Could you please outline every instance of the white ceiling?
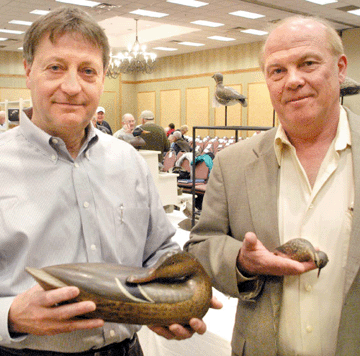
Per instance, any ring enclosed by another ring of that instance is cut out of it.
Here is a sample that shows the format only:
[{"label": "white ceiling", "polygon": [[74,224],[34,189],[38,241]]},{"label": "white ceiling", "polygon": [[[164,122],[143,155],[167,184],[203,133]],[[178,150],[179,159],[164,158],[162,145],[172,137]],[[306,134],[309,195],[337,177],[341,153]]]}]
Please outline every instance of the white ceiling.
[{"label": "white ceiling", "polygon": [[[95,17],[107,33],[114,51],[125,49],[135,41],[135,29],[136,23],[134,19],[138,19],[138,35],[140,43],[146,43],[148,48],[154,51],[160,57],[245,43],[261,41],[262,37],[239,32],[243,29],[250,29],[265,30],[270,23],[295,14],[307,14],[321,16],[331,21],[337,30],[343,30],[360,27],[360,17],[343,10],[360,7],[360,0],[343,0],[327,5],[319,5],[303,0],[204,0],[208,5],[196,8],[169,3],[165,0],[107,0],[103,4],[94,8],[86,7],[81,7]],[[24,31],[29,27],[21,25],[9,24],[10,20],[34,21],[40,16],[29,13],[35,9],[50,10],[65,5],[54,0],[0,0],[0,29],[7,29]],[[0,33],[0,37],[8,38],[8,40],[0,42],[0,50],[11,51],[17,51],[22,44],[23,35]],[[169,15],[157,19],[132,14],[129,12],[140,9],[165,13]],[[266,15],[264,17],[254,20],[247,19],[228,14],[240,10]],[[191,21],[204,20],[225,24],[220,27],[213,28],[192,24]],[[234,38],[236,40],[229,42],[221,42],[207,38],[215,35]],[[204,43],[202,47],[192,47],[180,45],[181,41]],[[159,46],[177,48],[175,52],[166,52],[152,49]]]}]

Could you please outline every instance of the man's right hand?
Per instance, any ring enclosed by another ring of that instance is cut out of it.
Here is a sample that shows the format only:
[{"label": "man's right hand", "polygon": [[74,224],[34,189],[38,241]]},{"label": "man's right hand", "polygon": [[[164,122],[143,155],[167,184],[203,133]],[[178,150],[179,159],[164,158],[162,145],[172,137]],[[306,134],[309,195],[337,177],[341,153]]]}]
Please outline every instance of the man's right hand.
[{"label": "man's right hand", "polygon": [[9,331],[12,333],[18,333],[40,335],[52,335],[62,333],[66,333],[82,329],[92,329],[104,326],[104,321],[100,319],[73,319],[74,317],[94,311],[96,307],[95,303],[91,301],[86,301],[60,305],[57,304],[76,298],[80,292],[77,287],[65,287],[48,291],[44,291],[39,284],[23,293],[16,296],[10,308],[9,315]]},{"label": "man's right hand", "polygon": [[240,272],[246,275],[273,275],[277,276],[292,275],[297,275],[316,268],[315,262],[299,262],[286,257],[278,256],[266,249],[264,245],[258,240],[256,235],[252,232],[246,232],[243,244],[239,252],[237,260],[237,266]]}]

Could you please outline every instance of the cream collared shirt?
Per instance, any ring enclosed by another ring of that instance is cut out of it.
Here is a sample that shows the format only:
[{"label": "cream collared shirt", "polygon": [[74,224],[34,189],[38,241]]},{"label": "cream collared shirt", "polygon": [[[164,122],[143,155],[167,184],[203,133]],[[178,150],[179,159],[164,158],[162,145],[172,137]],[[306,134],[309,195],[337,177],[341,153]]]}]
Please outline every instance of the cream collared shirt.
[{"label": "cream collared shirt", "polygon": [[326,252],[329,258],[327,266],[322,270],[319,278],[317,278],[317,269],[298,276],[289,276],[284,278],[284,287],[279,330],[279,345],[280,355],[289,356],[293,355],[330,356],[335,355],[338,328],[342,306],[346,264],[352,217],[352,210],[354,195],[353,169],[350,130],[345,110],[341,108],[340,118],[337,133],[322,163],[313,188],[311,187],[305,172],[297,157],[295,148],[291,145],[282,127],[279,127],[275,140],[275,150],[280,167],[279,194],[278,199],[280,239],[282,243],[294,238],[301,237],[310,240],[314,246]]}]

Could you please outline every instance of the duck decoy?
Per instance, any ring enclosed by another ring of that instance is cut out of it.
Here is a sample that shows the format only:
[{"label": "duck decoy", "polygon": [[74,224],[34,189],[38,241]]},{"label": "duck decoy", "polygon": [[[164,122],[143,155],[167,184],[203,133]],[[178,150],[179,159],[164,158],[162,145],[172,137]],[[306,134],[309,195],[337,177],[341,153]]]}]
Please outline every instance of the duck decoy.
[{"label": "duck decoy", "polygon": [[309,241],[303,238],[295,238],[276,248],[274,253],[277,255],[285,255],[290,258],[297,261],[302,262],[313,261],[316,265],[318,269],[318,277],[319,277],[321,269],[326,266],[329,260],[327,254],[322,251],[317,251]]},{"label": "duck decoy", "polygon": [[163,255],[153,267],[149,268],[132,267],[114,264],[96,263],[65,264],[46,267],[39,269],[27,267],[26,271],[46,290],[60,288],[66,286],[77,286],[80,290],[80,294],[73,302],[91,300],[96,304],[96,311],[81,316],[87,318],[99,318],[109,322],[149,325],[159,325],[164,326],[176,323],[188,325],[190,318],[202,318],[209,309],[212,292],[211,281],[201,264],[190,254],[186,252],[171,251]]}]

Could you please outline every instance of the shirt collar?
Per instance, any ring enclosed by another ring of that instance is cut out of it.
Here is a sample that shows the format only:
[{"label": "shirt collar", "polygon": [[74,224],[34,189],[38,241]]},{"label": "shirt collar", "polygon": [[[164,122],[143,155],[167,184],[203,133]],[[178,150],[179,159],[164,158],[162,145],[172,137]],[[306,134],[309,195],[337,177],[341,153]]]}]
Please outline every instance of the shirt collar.
[{"label": "shirt collar", "polygon": [[[61,138],[50,135],[35,125],[27,116],[24,112],[21,112],[20,123],[20,128],[25,137],[30,143],[38,148],[42,152],[48,156],[53,160],[54,154],[64,156],[68,156],[72,161],[72,159],[67,150],[64,142]],[[94,144],[98,141],[98,136],[93,126],[94,125],[89,124],[86,128],[86,139],[80,150],[79,155],[86,151]]]},{"label": "shirt collar", "polygon": [[[336,135],[334,139],[334,143],[335,151],[339,151],[344,150],[347,146],[351,146],[351,137],[349,124],[347,116],[345,109],[341,105],[340,110],[340,115]],[[294,149],[287,136],[281,124],[279,124],[275,137],[274,142],[274,147],[277,160],[279,165],[281,164],[281,160],[284,148],[287,146]]]}]

